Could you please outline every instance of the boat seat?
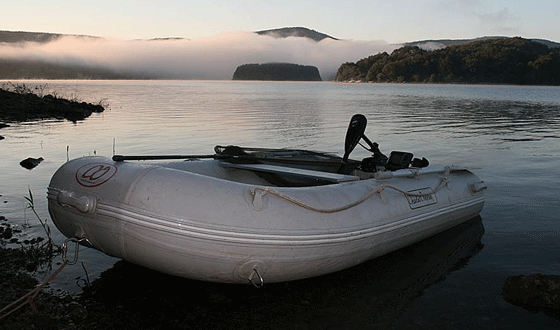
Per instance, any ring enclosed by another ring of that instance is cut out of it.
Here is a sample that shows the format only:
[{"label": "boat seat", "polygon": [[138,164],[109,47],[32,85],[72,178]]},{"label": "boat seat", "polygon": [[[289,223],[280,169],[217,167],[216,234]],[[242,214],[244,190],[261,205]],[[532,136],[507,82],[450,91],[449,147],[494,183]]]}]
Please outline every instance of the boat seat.
[{"label": "boat seat", "polygon": [[359,176],[348,175],[304,169],[281,166],[266,164],[245,164],[225,162],[221,162],[221,166],[258,172],[263,172],[277,174],[287,174],[307,178],[321,180],[333,183],[347,182],[360,180]]}]

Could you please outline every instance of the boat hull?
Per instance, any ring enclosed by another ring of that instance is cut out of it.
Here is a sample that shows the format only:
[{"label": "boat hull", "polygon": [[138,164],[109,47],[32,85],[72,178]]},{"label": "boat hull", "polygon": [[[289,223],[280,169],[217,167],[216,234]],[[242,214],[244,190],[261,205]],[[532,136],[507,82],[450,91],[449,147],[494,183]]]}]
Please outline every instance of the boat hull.
[{"label": "boat hull", "polygon": [[[347,268],[427,238],[477,216],[484,205],[484,186],[476,175],[466,170],[443,170],[382,179],[374,178],[336,184],[293,188],[268,186],[253,178],[253,173],[225,168],[216,160],[194,161],[149,165],[127,162],[116,162],[100,157],[84,157],[66,163],[53,175],[48,190],[49,213],[58,229],[68,238],[86,238],[91,246],[109,255],[169,274],[200,280],[229,283],[265,283],[286,281],[322,275]],[[228,179],[234,177],[241,183]]]}]

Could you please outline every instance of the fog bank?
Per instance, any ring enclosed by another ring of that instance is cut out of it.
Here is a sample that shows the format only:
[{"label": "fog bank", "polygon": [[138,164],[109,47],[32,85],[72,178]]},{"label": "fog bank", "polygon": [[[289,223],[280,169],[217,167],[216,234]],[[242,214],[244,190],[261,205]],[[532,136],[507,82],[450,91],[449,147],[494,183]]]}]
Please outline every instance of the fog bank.
[{"label": "fog bank", "polygon": [[183,79],[231,79],[236,67],[243,64],[256,63],[283,62],[317,66],[323,80],[331,80],[339,66],[345,62],[354,62],[362,58],[384,51],[390,52],[398,47],[382,41],[358,41],[325,39],[319,42],[300,37],[274,38],[250,32],[235,32],[194,40],[182,39],[134,40],[130,41],[103,39],[89,39],[67,36],[48,43],[27,42],[14,44],[0,43],[0,58],[9,59],[44,61],[50,63],[74,66],[99,66],[121,71],[141,73],[152,78]]}]

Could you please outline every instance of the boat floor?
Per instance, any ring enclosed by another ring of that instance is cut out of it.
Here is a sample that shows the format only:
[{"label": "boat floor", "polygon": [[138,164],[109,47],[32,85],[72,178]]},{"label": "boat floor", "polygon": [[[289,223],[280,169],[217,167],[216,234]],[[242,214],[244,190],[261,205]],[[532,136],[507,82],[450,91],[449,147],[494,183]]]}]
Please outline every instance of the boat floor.
[{"label": "boat floor", "polygon": [[261,163],[242,163],[219,160],[186,160],[188,161],[160,163],[159,166],[198,174],[219,179],[248,184],[267,186],[288,187],[300,187],[336,184],[360,180],[359,176],[339,174],[335,173],[328,169],[323,171],[321,166],[317,166],[312,169],[297,167],[293,167],[285,164],[280,165]]},{"label": "boat floor", "polygon": [[351,181],[355,181],[360,179],[358,176],[348,175],[312,170],[297,168],[267,164],[245,164],[222,162],[220,165],[225,167],[241,169],[264,173],[270,173],[274,174],[294,176],[316,180],[326,181],[332,183],[338,183]]}]

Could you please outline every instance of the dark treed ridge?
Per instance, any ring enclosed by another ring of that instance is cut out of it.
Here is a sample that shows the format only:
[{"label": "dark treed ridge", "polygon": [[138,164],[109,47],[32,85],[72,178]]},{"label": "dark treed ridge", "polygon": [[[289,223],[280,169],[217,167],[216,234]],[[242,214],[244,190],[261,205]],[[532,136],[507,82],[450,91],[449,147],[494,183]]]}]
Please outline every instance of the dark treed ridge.
[{"label": "dark treed ridge", "polygon": [[320,73],[317,67],[286,63],[267,63],[263,64],[245,64],[238,67],[235,71],[233,76],[233,80],[252,80],[297,81],[321,81]]},{"label": "dark treed ridge", "polygon": [[305,37],[313,40],[318,42],[324,39],[338,40],[338,39],[323,33],[310,29],[302,27],[286,27],[284,28],[274,29],[258,31],[254,32],[260,35],[264,35],[278,38],[297,37]]},{"label": "dark treed ridge", "polygon": [[534,85],[560,85],[560,48],[551,49],[540,43],[517,37],[513,38],[477,41],[462,45],[451,46],[441,49],[430,51],[424,50],[416,46],[405,46],[395,50],[390,54],[385,52],[362,59],[355,63],[348,62],[341,65],[338,70],[334,80],[340,82],[354,81],[359,82],[381,82],[446,83],[482,83],[505,84]]}]

